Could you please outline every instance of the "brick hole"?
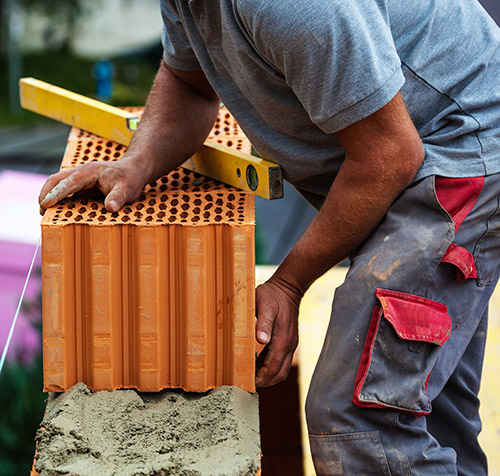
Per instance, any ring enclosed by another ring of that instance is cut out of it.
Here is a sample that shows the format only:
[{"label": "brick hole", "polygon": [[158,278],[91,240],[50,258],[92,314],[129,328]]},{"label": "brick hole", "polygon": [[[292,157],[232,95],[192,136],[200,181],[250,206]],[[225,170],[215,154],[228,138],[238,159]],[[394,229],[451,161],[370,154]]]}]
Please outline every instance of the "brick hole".
[{"label": "brick hole", "polygon": [[100,210],[101,215],[102,214],[106,214],[107,213],[107,209],[104,207],[103,206]]},{"label": "brick hole", "polygon": [[128,214],[130,214],[132,212],[132,208],[128,207],[127,207],[123,209],[123,213]]},{"label": "brick hole", "polygon": [[143,209],[146,206],[142,203],[138,203],[136,206],[136,209],[139,210]]},{"label": "brick hole", "polygon": [[203,215],[204,218],[208,220],[210,216],[210,212],[206,211]]},{"label": "brick hole", "polygon": [[88,141],[90,142],[87,142],[87,147],[91,148],[93,146],[93,142],[92,141]]},{"label": "brick hole", "polygon": [[172,199],[170,203],[171,203],[172,206],[177,206],[179,202],[178,199],[174,199],[176,198]]},{"label": "brick hole", "polygon": [[101,140],[100,138],[97,142],[98,144],[102,144],[103,142],[102,138]]},{"label": "brick hole", "polygon": [[63,206],[58,206],[57,209],[58,211],[62,211],[63,210]]},{"label": "brick hole", "polygon": [[216,205],[222,206],[223,204],[223,200],[220,198],[219,197],[216,201]]},{"label": "brick hole", "polygon": [[116,222],[116,219],[113,218],[108,221],[112,222]]},{"label": "brick hole", "polygon": [[207,194],[205,197],[206,200],[211,202],[212,200],[213,202],[213,196],[211,194]]},{"label": "brick hole", "polygon": [[73,219],[77,222],[81,221],[81,220],[84,218],[80,215],[77,216]]},{"label": "brick hole", "polygon": [[157,183],[156,179],[155,181],[152,182],[148,185],[152,188],[156,187]]},{"label": "brick hole", "polygon": [[163,184],[159,187],[159,192],[163,192],[167,190],[168,186],[167,188],[167,185]]},{"label": "brick hole", "polygon": [[88,199],[82,199],[81,201],[81,205],[83,206],[87,206],[89,203]]},{"label": "brick hole", "polygon": [[111,158],[107,155],[105,155],[102,160],[105,161],[109,161],[110,159]]},{"label": "brick hole", "polygon": [[126,215],[122,217],[121,220],[122,222],[126,222],[130,221],[130,217]]},{"label": "brick hole", "polygon": [[232,116],[228,113],[225,113],[224,117],[227,119],[228,119]]},{"label": "brick hole", "polygon": [[170,216],[169,218],[168,216],[168,221],[171,223],[175,221],[176,221],[176,217],[174,216]]},{"label": "brick hole", "polygon": [[156,192],[156,190],[157,189],[153,188],[149,190],[149,195],[152,197],[156,197],[157,195],[156,193],[152,193],[152,192]]},{"label": "brick hole", "polygon": [[173,215],[177,214],[178,211],[177,208],[171,208],[169,211],[170,214]]},{"label": "brick hole", "polygon": [[97,210],[99,208],[99,204],[95,203],[92,203],[90,206],[92,210]]},{"label": "brick hole", "polygon": [[214,212],[217,214],[221,214],[223,210],[221,209],[223,208],[218,207],[216,208],[215,208]]},{"label": "brick hole", "polygon": [[100,145],[96,146],[96,150],[99,151],[103,150],[102,149],[102,147],[103,146]]},{"label": "brick hole", "polygon": [[179,182],[176,180],[175,179],[172,183],[172,187],[177,188],[179,186]]},{"label": "brick hole", "polygon": [[86,208],[85,207],[81,207],[78,209],[78,213],[82,214],[86,212]]},{"label": "brick hole", "polygon": [[201,210],[199,207],[197,207],[193,209],[192,213],[197,215],[200,214]]},{"label": "brick hole", "polygon": [[227,198],[230,201],[234,201],[236,197],[234,197],[236,196],[232,193],[228,195]]},{"label": "brick hole", "polygon": [[69,221],[67,220],[69,219],[63,219],[60,221],[65,222]]},{"label": "brick hole", "polygon": [[99,158],[101,154],[99,152],[95,152],[93,155],[94,158]]},{"label": "brick hole", "polygon": [[214,131],[214,135],[219,135],[220,133],[220,132],[218,129]]},{"label": "brick hole", "polygon": [[160,212],[158,212],[157,215],[158,218],[164,218],[166,215],[166,213],[162,211]]},{"label": "brick hole", "polygon": [[178,172],[174,172],[172,175],[172,177],[174,180],[178,180],[180,178],[180,174]]},{"label": "brick hole", "polygon": [[156,200],[154,199],[150,199],[148,203],[150,206],[154,206],[156,204]]},{"label": "brick hole", "polygon": [[97,214],[95,211],[93,211],[89,213],[88,217],[91,218],[95,218]]},{"label": "brick hole", "polygon": [[74,214],[70,211],[67,211],[64,215],[67,217],[70,217]]},{"label": "brick hole", "polygon": [[203,185],[203,189],[206,190],[208,190],[212,188],[210,184],[208,183],[204,183]]},{"label": "brick hole", "polygon": [[122,155],[118,152],[115,152],[113,155],[114,158],[118,158]]},{"label": "brick hole", "polygon": [[141,201],[147,200],[146,199],[146,195],[143,193],[141,193],[138,200]]},{"label": "brick hole", "polygon": [[209,210],[214,206],[213,203],[209,203],[204,206],[204,210]]},{"label": "brick hole", "polygon": [[189,183],[190,181],[190,177],[188,176],[184,176],[182,179],[183,182],[185,183]]},{"label": "brick hole", "polygon": [[185,194],[181,196],[182,200],[185,202],[189,202],[190,198],[189,195]]},{"label": "brick hole", "polygon": [[192,222],[196,222],[200,221],[200,217],[198,216],[193,216],[191,219]]},{"label": "brick hole", "polygon": [[194,201],[194,205],[197,206],[201,206],[202,202],[200,199],[195,199]]},{"label": "brick hole", "polygon": [[108,148],[107,147],[104,151],[104,153],[109,155],[110,153],[111,155],[111,150]]},{"label": "brick hole", "polygon": [[150,207],[146,210],[146,213],[150,215],[154,213],[155,209],[154,211],[154,208]]},{"label": "brick hole", "polygon": [[117,218],[119,216],[118,212],[114,212],[110,215],[114,218]]},{"label": "brick hole", "polygon": [[233,146],[233,142],[230,140],[226,142],[228,143],[226,144],[228,147],[232,147]]},{"label": "brick hole", "polygon": [[168,182],[168,178],[167,176],[163,176],[160,180],[163,184],[167,184]]},{"label": "brick hole", "polygon": [[181,208],[183,208],[181,209],[185,211],[188,210],[190,208],[189,204],[185,203],[186,204],[182,204]]},{"label": "brick hole", "polygon": [[214,217],[214,221],[216,222],[220,222],[222,219],[223,218],[219,215],[218,215]]},{"label": "brick hole", "polygon": [[228,217],[232,217],[234,216],[234,212],[233,212],[229,210],[224,214]]},{"label": "brick hole", "polygon": [[161,195],[160,200],[162,202],[166,202],[168,199],[167,195]]},{"label": "brick hole", "polygon": [[167,207],[168,206],[164,203],[162,203],[157,207],[161,210],[165,210]]},{"label": "brick hole", "polygon": [[119,146],[118,144],[115,148],[116,151],[121,151],[123,148],[123,146],[119,144]]},{"label": "brick hole", "polygon": [[83,161],[87,161],[89,159],[88,155],[84,155],[82,158]]},{"label": "brick hole", "polygon": [[181,219],[184,219],[188,217],[188,213],[185,211],[180,214]]},{"label": "brick hole", "polygon": [[153,219],[153,217],[151,216],[147,216],[146,218],[145,216],[145,221],[147,222],[151,222]]},{"label": "brick hole", "polygon": [[113,145],[114,144],[110,141],[106,142],[106,144],[107,147],[112,147]]},{"label": "brick hole", "polygon": [[233,203],[230,203],[226,204],[226,207],[231,210],[234,210],[236,208],[234,204]]},{"label": "brick hole", "polygon": [[[142,216],[142,213],[138,211],[137,210],[134,214],[134,216],[138,218],[139,220]],[[137,219],[136,221],[138,221]]]}]

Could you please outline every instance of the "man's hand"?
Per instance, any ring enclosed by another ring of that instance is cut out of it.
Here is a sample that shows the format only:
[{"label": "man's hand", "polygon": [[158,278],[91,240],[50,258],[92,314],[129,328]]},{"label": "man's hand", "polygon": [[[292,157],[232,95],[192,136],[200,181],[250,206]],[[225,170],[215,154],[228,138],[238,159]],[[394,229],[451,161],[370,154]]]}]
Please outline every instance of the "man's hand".
[{"label": "man's hand", "polygon": [[202,71],[183,72],[172,69],[162,62],[157,74],[139,125],[123,158],[116,162],[108,163],[91,163],[72,169],[61,171],[50,177],[42,189],[39,200],[42,212],[63,198],[82,190],[96,187],[106,195],[105,206],[109,211],[117,211],[127,202],[136,199],[145,185],[179,166],[193,154],[202,144],[214,123],[219,109],[219,101]]},{"label": "man's hand", "polygon": [[149,177],[142,168],[132,166],[130,160],[122,159],[122,160],[110,163],[92,162],[73,169],[66,169],[50,176],[42,188],[39,199],[41,213],[64,198],[80,191],[96,187],[106,196],[104,204],[107,210],[113,212],[117,211],[127,202],[135,200],[140,194]]},{"label": "man's hand", "polygon": [[264,351],[265,357],[263,365],[257,370],[256,383],[257,388],[273,385],[282,381],[287,377],[291,366],[293,355],[298,343],[298,313],[301,294],[286,283],[278,279],[271,279],[256,288],[256,313],[257,317],[256,334],[258,342],[267,345]]}]

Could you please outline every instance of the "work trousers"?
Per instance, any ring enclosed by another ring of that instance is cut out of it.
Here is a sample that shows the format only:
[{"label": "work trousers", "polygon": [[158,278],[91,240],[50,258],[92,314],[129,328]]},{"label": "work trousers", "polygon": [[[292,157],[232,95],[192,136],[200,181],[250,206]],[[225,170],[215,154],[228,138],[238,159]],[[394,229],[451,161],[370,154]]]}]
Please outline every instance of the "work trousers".
[{"label": "work trousers", "polygon": [[322,351],[313,376],[306,404],[306,411],[312,453],[317,475],[374,476],[487,476],[487,462],[477,440],[481,427],[478,411],[478,394],[486,339],[488,301],[497,282],[500,270],[500,174],[468,179],[449,179],[431,176],[412,184],[392,206],[377,229],[351,258],[351,265],[344,283],[335,292],[331,318]]}]

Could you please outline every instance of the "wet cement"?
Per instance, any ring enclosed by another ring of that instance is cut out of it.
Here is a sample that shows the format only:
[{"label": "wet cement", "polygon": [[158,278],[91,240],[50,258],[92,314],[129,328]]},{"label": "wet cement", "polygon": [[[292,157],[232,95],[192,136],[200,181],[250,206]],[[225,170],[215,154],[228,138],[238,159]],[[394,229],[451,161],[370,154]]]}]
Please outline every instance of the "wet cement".
[{"label": "wet cement", "polygon": [[37,433],[37,459],[35,467],[41,476],[67,475],[72,476],[231,476],[256,475],[260,466],[259,458],[260,448],[258,413],[258,397],[235,387],[224,386],[203,394],[196,394],[175,390],[164,391],[156,393],[140,393],[134,390],[123,390],[92,392],[82,383],[78,383],[65,393],[49,395],[45,416]]}]

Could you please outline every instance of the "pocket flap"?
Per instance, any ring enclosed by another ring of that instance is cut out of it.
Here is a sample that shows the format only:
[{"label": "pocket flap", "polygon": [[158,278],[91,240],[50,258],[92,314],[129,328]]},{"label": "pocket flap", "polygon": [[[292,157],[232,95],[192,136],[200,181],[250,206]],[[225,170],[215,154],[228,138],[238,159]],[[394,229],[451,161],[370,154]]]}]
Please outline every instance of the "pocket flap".
[{"label": "pocket flap", "polygon": [[477,273],[473,255],[466,249],[457,245],[452,243],[441,260],[443,262],[449,263],[457,267],[457,281],[465,281],[469,278],[477,278]]},{"label": "pocket flap", "polygon": [[423,341],[435,344],[440,346],[449,338],[451,331],[451,320],[447,311],[447,306],[437,302],[424,298],[406,293],[387,290],[378,288],[376,291],[376,295],[382,306],[384,314],[384,318],[390,323],[400,338],[408,340]]}]

